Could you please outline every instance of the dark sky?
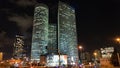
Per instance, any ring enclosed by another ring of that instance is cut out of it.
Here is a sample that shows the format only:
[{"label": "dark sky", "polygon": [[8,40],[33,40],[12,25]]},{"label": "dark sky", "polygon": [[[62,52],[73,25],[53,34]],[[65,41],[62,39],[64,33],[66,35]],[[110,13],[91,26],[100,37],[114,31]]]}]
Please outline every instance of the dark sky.
[{"label": "dark sky", "polygon": [[[98,48],[106,46],[112,42],[114,38],[120,35],[120,1],[118,0],[98,0],[100,1],[92,0],[65,0],[66,3],[70,4],[74,9],[75,7],[76,13],[76,18],[78,37],[78,44],[83,46],[85,50],[89,50],[87,51],[93,50],[97,48]],[[0,47],[2,48],[6,47],[5,48],[12,46],[13,44],[14,39],[16,34],[20,34],[25,36],[25,39],[28,39],[27,44],[27,45],[31,45],[31,37],[33,16],[34,6],[38,1],[32,0],[0,0]],[[42,1],[49,3],[55,3],[55,0],[39,0],[39,2],[43,2]]]},{"label": "dark sky", "polygon": [[77,22],[79,26],[77,26],[78,28],[78,33],[79,43],[82,43],[86,50],[87,49],[93,49],[101,47],[108,46],[108,44],[109,44],[113,45],[110,43],[114,41],[113,39],[120,35],[120,8],[119,9],[120,5],[120,1],[112,0],[105,0],[93,1],[89,0],[91,1],[86,1],[82,0],[79,5],[79,8],[78,8],[80,12],[78,17],[78,21]]}]

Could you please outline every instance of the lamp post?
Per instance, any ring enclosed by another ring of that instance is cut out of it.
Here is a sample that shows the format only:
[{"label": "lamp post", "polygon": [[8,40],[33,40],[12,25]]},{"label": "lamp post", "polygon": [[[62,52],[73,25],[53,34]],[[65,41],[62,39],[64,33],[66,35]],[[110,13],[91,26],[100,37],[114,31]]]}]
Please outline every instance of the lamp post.
[{"label": "lamp post", "polygon": [[81,46],[77,47],[79,48],[79,60],[83,61],[82,60],[82,51],[83,47]]},{"label": "lamp post", "polygon": [[[118,58],[118,61],[120,66],[120,55],[119,55],[119,52],[117,51],[117,58]],[[118,44],[120,44],[120,38],[116,38],[115,40],[118,42]],[[118,50],[118,49],[117,49]]]},{"label": "lamp post", "polygon": [[96,62],[97,57],[97,53],[96,52],[92,53],[94,54],[95,60]]},{"label": "lamp post", "polygon": [[60,50],[58,49],[59,61],[59,66],[58,67],[60,68],[61,64],[60,59]]},{"label": "lamp post", "polygon": [[97,52],[95,52],[93,53],[94,57],[94,60],[95,68],[98,68],[96,67],[97,63],[97,54],[98,56]]},{"label": "lamp post", "polygon": [[120,42],[120,38],[116,38],[116,40],[119,44]]}]

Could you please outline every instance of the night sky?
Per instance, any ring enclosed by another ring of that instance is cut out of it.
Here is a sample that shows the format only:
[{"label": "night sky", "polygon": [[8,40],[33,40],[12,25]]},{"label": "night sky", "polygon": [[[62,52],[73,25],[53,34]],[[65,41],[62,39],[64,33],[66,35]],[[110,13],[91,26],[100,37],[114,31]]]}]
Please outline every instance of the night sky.
[{"label": "night sky", "polygon": [[[119,38],[120,32],[120,1],[118,0],[98,0],[100,1],[92,0],[61,0],[71,5],[76,11],[76,18],[78,41],[78,45],[82,45],[86,51],[91,51],[95,49],[99,49],[100,47],[104,47],[108,45],[109,44],[113,44],[111,43],[115,41],[113,39],[118,36]],[[25,36],[26,42],[25,44],[30,46],[31,44],[32,27],[33,19],[34,5],[39,2],[44,2],[54,4],[52,3],[56,3],[57,0],[41,0],[37,1],[33,0],[0,0],[0,48],[1,46],[0,51],[4,51],[7,47],[7,51],[11,52],[11,46],[13,46],[13,44],[15,37],[16,34],[23,35]]]}]

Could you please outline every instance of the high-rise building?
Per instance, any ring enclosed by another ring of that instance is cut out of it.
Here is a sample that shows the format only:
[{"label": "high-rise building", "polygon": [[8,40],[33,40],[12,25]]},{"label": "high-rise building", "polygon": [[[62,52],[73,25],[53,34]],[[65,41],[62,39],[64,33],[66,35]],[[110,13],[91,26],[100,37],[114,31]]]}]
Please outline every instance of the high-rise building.
[{"label": "high-rise building", "polygon": [[13,57],[16,58],[22,58],[23,56],[24,48],[23,50],[24,44],[24,40],[23,42],[24,37],[19,35],[16,35],[16,38],[14,44],[14,50]]},{"label": "high-rise building", "polygon": [[59,49],[61,53],[66,54],[67,54],[69,59],[68,58],[68,63],[73,62],[75,62],[78,58],[78,53],[77,42],[76,25],[75,10],[70,6],[64,3],[60,2],[59,1],[58,10],[58,49]]},{"label": "high-rise building", "polygon": [[[50,54],[51,53],[58,54],[58,49],[60,53],[60,54],[64,54],[68,56],[68,63],[76,63],[78,60],[78,54],[77,41],[76,26],[75,9],[74,9],[70,6],[69,5],[62,2],[59,2],[56,9],[51,9],[53,7],[49,7],[50,9],[49,8],[44,5],[39,5],[35,7],[34,18],[33,31],[32,42],[31,59],[34,60],[38,60],[40,59],[40,55]],[[56,13],[53,13],[54,11]],[[50,10],[49,12],[47,11]],[[53,10],[53,12],[51,11]],[[48,16],[49,14],[49,18]]]},{"label": "high-rise building", "polygon": [[40,55],[43,55],[47,53],[46,47],[48,44],[48,16],[49,12],[48,11],[48,7],[47,6],[43,4],[40,4],[35,7],[34,15],[33,32],[32,40],[31,55],[31,60],[38,60],[39,62],[40,58]]}]

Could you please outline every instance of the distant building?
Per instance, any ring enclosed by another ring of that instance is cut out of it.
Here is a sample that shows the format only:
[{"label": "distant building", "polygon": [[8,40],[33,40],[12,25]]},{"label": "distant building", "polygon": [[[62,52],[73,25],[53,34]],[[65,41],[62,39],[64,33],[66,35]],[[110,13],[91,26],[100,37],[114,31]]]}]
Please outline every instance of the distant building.
[{"label": "distant building", "polygon": [[[75,9],[74,9],[70,6],[69,5],[62,2],[59,2],[56,9],[51,9],[51,7],[49,7],[49,8],[45,5],[41,4],[37,5],[35,8],[34,16],[33,31],[32,41],[31,56],[31,60],[38,60],[39,62],[40,58],[40,55],[52,54],[56,54],[57,52],[57,55],[59,50],[60,54],[64,54],[67,55],[68,59],[68,63],[76,63],[78,60],[78,55],[77,40],[76,23],[75,13]],[[52,11],[54,12],[55,10],[55,13],[52,13]],[[49,9],[50,8],[50,12]]]},{"label": "distant building", "polygon": [[23,42],[24,37],[19,35],[16,35],[16,38],[14,44],[13,57],[16,58],[22,58],[23,57],[24,47],[23,49],[24,45],[24,40]]}]

